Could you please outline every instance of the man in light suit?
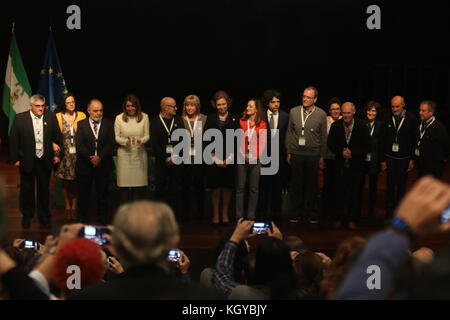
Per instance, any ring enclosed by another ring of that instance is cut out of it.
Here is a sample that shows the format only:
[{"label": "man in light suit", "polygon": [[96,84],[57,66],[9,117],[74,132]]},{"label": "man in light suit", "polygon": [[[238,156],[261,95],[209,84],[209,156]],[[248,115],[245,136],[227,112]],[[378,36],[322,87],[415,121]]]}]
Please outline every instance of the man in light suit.
[{"label": "man in light suit", "polygon": [[[54,146],[62,146],[62,137],[54,114],[45,109],[45,97],[41,95],[37,94],[30,97],[30,110],[17,114],[12,125],[10,136],[10,162],[20,169],[20,209],[22,213],[22,228],[30,228],[32,219],[36,210],[40,222],[44,227],[51,228],[51,217],[49,209],[49,187],[50,175],[53,165],[60,162],[59,154],[54,150]],[[35,197],[35,183],[37,193]]]},{"label": "man in light suit", "polygon": [[79,189],[78,208],[78,217],[81,222],[86,222],[88,213],[88,205],[90,197],[90,192],[92,184],[94,181],[96,188],[98,218],[101,225],[106,225],[108,222],[108,190],[110,173],[113,169],[113,149],[115,141],[114,128],[113,122],[109,119],[103,118],[103,105],[99,100],[94,99],[89,102],[87,111],[91,117],[79,121],[75,139],[77,153],[76,172]]},{"label": "man in light suit", "polygon": [[273,220],[277,222],[281,222],[282,204],[282,191],[288,180],[289,167],[286,160],[286,148],[284,143],[289,119],[288,113],[280,109],[281,101],[281,93],[276,90],[266,90],[263,94],[263,105],[267,108],[261,118],[267,123],[270,130],[268,133],[267,156],[273,156],[271,146],[272,140],[268,134],[274,135],[278,144],[278,153],[279,168],[277,173],[273,175],[262,175],[260,179],[259,196],[259,207],[258,212],[262,215],[266,216],[270,215]]}]

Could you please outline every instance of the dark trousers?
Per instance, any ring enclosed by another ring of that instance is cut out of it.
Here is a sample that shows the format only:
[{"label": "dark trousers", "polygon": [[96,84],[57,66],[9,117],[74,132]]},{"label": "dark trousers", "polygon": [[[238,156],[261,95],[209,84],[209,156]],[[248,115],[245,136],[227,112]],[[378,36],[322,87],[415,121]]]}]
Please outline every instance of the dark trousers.
[{"label": "dark trousers", "polygon": [[319,156],[302,156],[293,154],[291,157],[291,183],[290,198],[292,206],[292,211],[291,218],[298,218],[315,217],[315,201],[317,190],[318,180]]},{"label": "dark trousers", "polygon": [[370,162],[365,162],[364,165],[363,172],[361,176],[360,188],[360,197],[359,202],[358,215],[361,216],[362,212],[362,207],[364,191],[366,177],[368,177],[369,182],[368,203],[368,217],[372,217],[375,209],[377,194],[378,177],[378,173],[374,174],[369,172]]},{"label": "dark trousers", "polygon": [[323,171],[323,186],[321,198],[322,214],[323,217],[328,217],[328,218],[332,217],[335,209],[335,175],[336,177],[335,168],[335,160],[331,159],[325,159],[325,168]]},{"label": "dark trousers", "polygon": [[191,164],[189,165],[184,165],[182,171],[183,169],[183,190],[185,209],[184,215],[185,219],[197,218],[202,219],[204,216],[204,191],[205,187],[204,178],[204,171],[205,167],[200,164]]},{"label": "dark trousers", "polygon": [[281,222],[282,212],[282,191],[286,184],[287,179],[287,163],[280,158],[280,164],[279,171],[274,175],[261,175],[260,178],[259,192],[258,209],[259,216],[263,218],[271,219],[277,222]]},{"label": "dark trousers", "polygon": [[164,159],[156,158],[155,161],[155,200],[165,202],[171,206],[179,222],[183,218],[181,214],[182,208],[182,191],[183,193],[182,184],[182,165],[173,165],[169,167],[166,163]]},{"label": "dark trousers", "polygon": [[409,164],[410,158],[402,159],[395,159],[387,157],[386,159],[387,171],[387,177],[386,200],[386,213],[388,219],[392,217],[395,209],[397,205],[404,195],[406,190],[407,171]]},{"label": "dark trousers", "polygon": [[335,176],[335,196],[336,210],[334,211],[333,220],[337,221],[340,220],[344,222],[348,221],[352,222],[356,221],[360,195],[360,184],[362,172],[362,164],[355,165],[348,168],[344,168],[343,161],[336,161]]},{"label": "dark trousers", "polygon": [[[37,211],[37,216],[41,222],[45,222],[50,221],[49,200],[50,193],[49,192],[49,185],[51,170],[47,168],[44,157],[40,159],[36,158],[34,164],[32,171],[27,173],[20,171],[20,209],[24,218],[30,220],[34,217],[36,209]],[[35,191],[35,184],[36,186],[36,194]]]},{"label": "dark trousers", "polygon": [[95,183],[97,203],[97,214],[100,224],[104,225],[104,224],[108,223],[108,198],[109,178],[110,172],[104,168],[95,168],[90,175],[84,175],[77,173],[77,177],[79,192],[77,207],[79,219],[83,222],[86,222],[88,215],[88,205],[90,202],[90,197],[92,184]]}]

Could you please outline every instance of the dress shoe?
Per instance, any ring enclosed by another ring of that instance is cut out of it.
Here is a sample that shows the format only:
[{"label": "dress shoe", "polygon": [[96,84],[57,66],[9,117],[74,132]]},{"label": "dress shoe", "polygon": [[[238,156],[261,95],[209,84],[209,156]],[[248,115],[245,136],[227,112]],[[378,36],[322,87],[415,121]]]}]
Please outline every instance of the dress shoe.
[{"label": "dress shoe", "polygon": [[28,218],[23,217],[22,220],[22,228],[25,229],[29,229],[31,226],[31,220]]}]

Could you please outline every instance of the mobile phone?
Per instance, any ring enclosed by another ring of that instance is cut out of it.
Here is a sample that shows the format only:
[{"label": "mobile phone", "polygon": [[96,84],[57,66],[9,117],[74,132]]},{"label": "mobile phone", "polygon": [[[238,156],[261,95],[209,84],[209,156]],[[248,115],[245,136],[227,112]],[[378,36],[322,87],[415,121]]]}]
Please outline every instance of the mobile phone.
[{"label": "mobile phone", "polygon": [[31,248],[37,250],[39,250],[39,243],[37,241],[31,240],[25,240],[21,243],[20,248]]},{"label": "mobile phone", "polygon": [[106,227],[100,226],[85,226],[80,230],[79,235],[80,238],[86,238],[91,240],[101,246],[104,245],[109,244],[109,242],[104,236],[104,234],[111,234],[110,230]]},{"label": "mobile phone", "polygon": [[448,206],[441,214],[441,222],[444,223],[445,223],[450,221],[450,206]]},{"label": "mobile phone", "polygon": [[252,225],[251,233],[256,234],[267,234],[271,228],[271,225],[265,222],[254,222],[253,227]]},{"label": "mobile phone", "polygon": [[170,250],[168,254],[167,260],[174,262],[178,262],[181,258],[181,252],[178,250]]}]

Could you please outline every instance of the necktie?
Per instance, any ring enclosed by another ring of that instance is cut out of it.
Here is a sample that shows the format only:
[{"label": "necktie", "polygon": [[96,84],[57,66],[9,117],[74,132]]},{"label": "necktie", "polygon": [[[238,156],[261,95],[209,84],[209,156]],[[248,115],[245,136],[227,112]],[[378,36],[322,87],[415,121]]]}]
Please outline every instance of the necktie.
[{"label": "necktie", "polygon": [[275,114],[273,113],[271,113],[269,121],[270,127],[272,129],[276,129],[275,126],[275,120],[274,118]]},{"label": "necktie", "polygon": [[98,132],[98,126],[99,122],[97,121],[93,121],[93,126],[95,134],[99,133]]},{"label": "necktie", "polygon": [[43,148],[43,132],[41,132],[39,117],[35,116],[36,135],[36,140],[40,145],[40,149],[36,149],[36,155],[39,159],[40,158],[44,155]]},{"label": "necktie", "polygon": [[426,121],[422,121],[421,133],[422,133],[426,130],[427,124],[427,122]]}]

